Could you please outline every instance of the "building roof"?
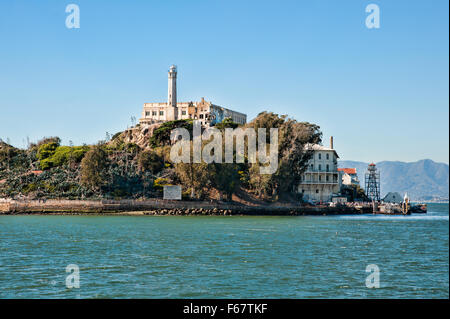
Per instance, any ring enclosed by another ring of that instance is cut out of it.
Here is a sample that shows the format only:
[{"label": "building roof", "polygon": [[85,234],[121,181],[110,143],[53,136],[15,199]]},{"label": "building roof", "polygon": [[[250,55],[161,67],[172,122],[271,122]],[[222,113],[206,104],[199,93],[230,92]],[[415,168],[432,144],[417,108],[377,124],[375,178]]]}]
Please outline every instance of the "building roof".
[{"label": "building roof", "polygon": [[403,200],[403,197],[397,192],[391,192],[387,193],[383,199],[383,201],[388,201],[386,200],[392,199],[397,200],[399,202]]},{"label": "building roof", "polygon": [[338,159],[339,157],[337,153],[334,149],[317,144],[306,144],[305,147],[305,149],[309,150],[320,151],[331,151],[335,153]]},{"label": "building roof", "polygon": [[338,168],[338,171],[342,171],[350,175],[357,174],[356,169],[357,168]]}]

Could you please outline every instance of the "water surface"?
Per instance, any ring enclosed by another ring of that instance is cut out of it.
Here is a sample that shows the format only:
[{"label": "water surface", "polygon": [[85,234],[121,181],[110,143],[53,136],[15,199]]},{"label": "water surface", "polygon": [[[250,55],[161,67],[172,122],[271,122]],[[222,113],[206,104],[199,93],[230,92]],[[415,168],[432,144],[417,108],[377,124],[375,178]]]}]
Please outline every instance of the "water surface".
[{"label": "water surface", "polygon": [[[276,217],[202,216],[0,216],[0,298],[449,298],[449,221],[448,204],[429,204],[429,213],[425,215],[399,216],[366,215],[358,216]],[[380,268],[380,289],[366,289],[366,267],[374,263]],[[80,267],[80,288],[66,289],[66,267],[71,263]]]}]

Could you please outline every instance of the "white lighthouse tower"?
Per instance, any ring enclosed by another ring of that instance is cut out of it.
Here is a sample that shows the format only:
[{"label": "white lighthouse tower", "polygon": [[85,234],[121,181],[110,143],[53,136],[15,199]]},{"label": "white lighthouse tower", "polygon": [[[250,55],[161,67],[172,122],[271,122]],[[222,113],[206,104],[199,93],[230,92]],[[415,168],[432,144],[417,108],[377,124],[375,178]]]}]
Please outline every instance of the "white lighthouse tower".
[{"label": "white lighthouse tower", "polygon": [[169,69],[168,74],[168,95],[167,120],[177,120],[178,118],[177,97],[176,82],[177,74],[177,69],[175,65],[171,65]]}]

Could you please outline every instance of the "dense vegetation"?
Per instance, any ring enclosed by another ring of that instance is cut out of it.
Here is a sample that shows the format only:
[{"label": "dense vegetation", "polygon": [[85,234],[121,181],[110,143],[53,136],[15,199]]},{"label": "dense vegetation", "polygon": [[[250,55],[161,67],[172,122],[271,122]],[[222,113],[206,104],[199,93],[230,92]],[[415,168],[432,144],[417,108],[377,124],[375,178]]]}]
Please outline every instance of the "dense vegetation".
[{"label": "dense vegetation", "polygon": [[[61,145],[61,141],[58,137],[45,138],[24,150],[16,148],[4,142],[0,142],[0,197],[61,198],[81,199],[86,198],[142,198],[161,197],[163,185],[182,185],[184,198],[201,199],[211,197],[213,193],[223,200],[231,200],[233,194],[240,190],[252,194],[257,198],[272,201],[281,199],[290,194],[305,169],[312,154],[304,149],[307,143],[320,143],[322,134],[317,125],[301,122],[269,112],[263,112],[243,127],[258,130],[258,128],[279,128],[278,141],[279,146],[278,167],[274,174],[260,174],[259,168],[266,164],[249,162],[247,152],[244,157],[244,163],[171,163],[170,158],[170,133],[173,128],[182,127],[192,132],[193,125],[192,120],[181,120],[164,123],[155,130],[145,146],[125,142],[124,134],[115,134],[111,141],[100,143],[96,145],[70,146]],[[215,126],[223,133],[228,128],[235,128],[239,126],[228,119]],[[267,129],[266,148],[270,149],[270,137]]]},{"label": "dense vegetation", "polygon": [[90,146],[60,146],[60,138],[46,138],[24,150],[20,150],[2,142],[0,146],[0,196],[5,197],[54,198],[80,199],[87,198],[134,198],[156,196],[152,192],[151,182],[153,182],[154,176],[150,171],[139,171],[137,156],[142,151],[135,145],[125,145],[121,143],[116,146],[112,146],[107,143],[101,143]]}]

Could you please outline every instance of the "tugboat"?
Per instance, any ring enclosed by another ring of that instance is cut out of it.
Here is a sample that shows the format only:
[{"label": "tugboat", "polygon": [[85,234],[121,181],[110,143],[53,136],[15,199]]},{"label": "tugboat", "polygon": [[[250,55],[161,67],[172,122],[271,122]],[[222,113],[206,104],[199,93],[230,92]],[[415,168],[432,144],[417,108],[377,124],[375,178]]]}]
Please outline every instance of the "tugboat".
[{"label": "tugboat", "polygon": [[427,213],[427,204],[418,204],[416,205],[412,205],[410,209],[412,213],[425,214]]},{"label": "tugboat", "polygon": [[375,214],[396,215],[410,215],[412,211],[411,212],[411,207],[409,199],[409,198],[406,193],[403,200],[401,204],[395,203],[384,203],[380,205],[379,206],[374,204],[374,212]]},{"label": "tugboat", "polygon": [[427,213],[427,206],[426,204],[422,204],[410,205],[409,203],[409,199],[407,195],[405,192],[404,203],[407,203],[409,213],[419,213],[424,214],[422,213]]},{"label": "tugboat", "polygon": [[403,202],[400,206],[400,204],[389,203],[385,203],[378,205],[379,204],[374,202],[373,205],[373,212],[374,214],[395,215],[409,215],[410,213],[409,208],[409,204]]},{"label": "tugboat", "polygon": [[393,203],[384,203],[379,205],[378,202],[373,202],[373,214],[398,215],[409,215],[412,213],[421,213],[419,214],[427,213],[427,204],[420,204],[412,205],[408,196],[406,192],[405,194],[402,203],[397,204]]}]

